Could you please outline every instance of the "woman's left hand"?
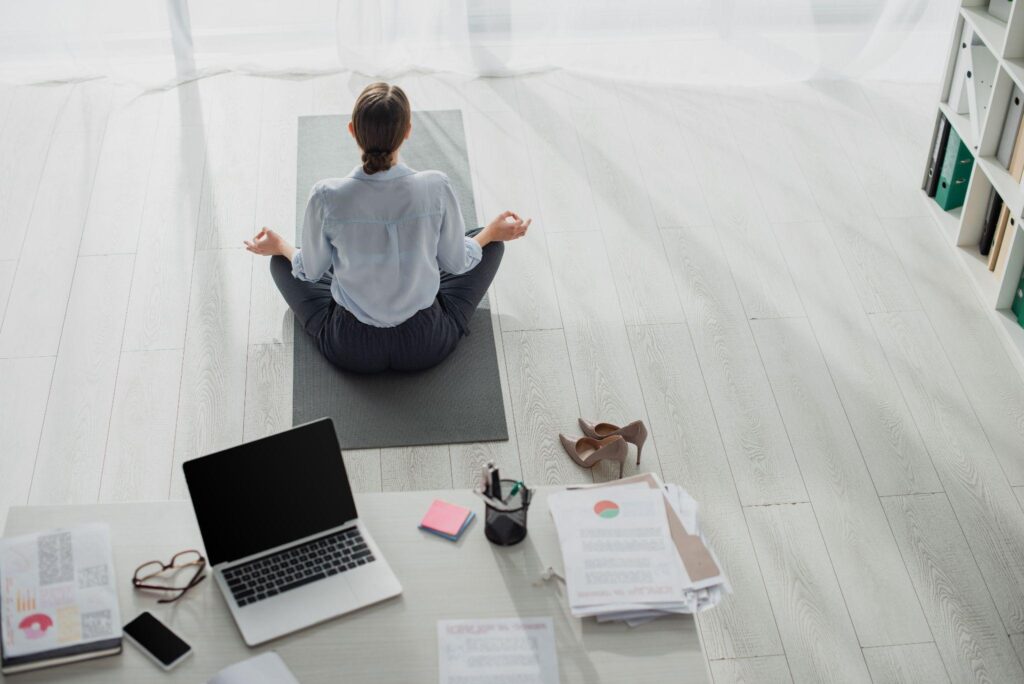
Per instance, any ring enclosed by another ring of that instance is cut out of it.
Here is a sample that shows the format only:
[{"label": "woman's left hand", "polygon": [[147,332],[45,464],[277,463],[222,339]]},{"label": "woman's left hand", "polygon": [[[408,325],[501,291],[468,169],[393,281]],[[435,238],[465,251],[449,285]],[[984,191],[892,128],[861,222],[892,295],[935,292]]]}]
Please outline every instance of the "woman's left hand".
[{"label": "woman's left hand", "polygon": [[291,245],[282,237],[274,231],[265,227],[250,241],[244,241],[247,251],[258,255],[269,256],[281,255],[286,257],[290,260],[296,249]]}]

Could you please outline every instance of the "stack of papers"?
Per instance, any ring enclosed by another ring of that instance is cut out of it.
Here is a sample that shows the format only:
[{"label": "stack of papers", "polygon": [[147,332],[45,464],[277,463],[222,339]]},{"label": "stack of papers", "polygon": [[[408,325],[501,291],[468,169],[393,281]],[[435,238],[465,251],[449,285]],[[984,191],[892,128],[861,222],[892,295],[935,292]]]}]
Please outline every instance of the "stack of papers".
[{"label": "stack of papers", "polygon": [[439,500],[435,500],[421,521],[419,528],[456,542],[476,515],[467,508]]},{"label": "stack of papers", "polygon": [[646,473],[609,484],[570,490],[551,495],[548,500],[562,550],[568,598],[572,614],[577,617],[594,617],[599,621],[622,620],[635,625],[666,615],[695,613],[713,607],[731,590],[719,563],[700,532],[696,501],[677,485],[664,485],[654,474]]}]

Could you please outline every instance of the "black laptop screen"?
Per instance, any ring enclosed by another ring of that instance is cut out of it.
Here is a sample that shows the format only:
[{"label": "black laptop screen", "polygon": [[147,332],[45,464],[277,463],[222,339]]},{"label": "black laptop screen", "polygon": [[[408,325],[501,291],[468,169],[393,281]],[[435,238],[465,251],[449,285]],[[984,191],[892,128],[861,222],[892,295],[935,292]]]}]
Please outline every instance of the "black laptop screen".
[{"label": "black laptop screen", "polygon": [[210,564],[234,560],[343,524],[356,517],[356,509],[332,422],[327,419],[183,463],[184,473]]}]

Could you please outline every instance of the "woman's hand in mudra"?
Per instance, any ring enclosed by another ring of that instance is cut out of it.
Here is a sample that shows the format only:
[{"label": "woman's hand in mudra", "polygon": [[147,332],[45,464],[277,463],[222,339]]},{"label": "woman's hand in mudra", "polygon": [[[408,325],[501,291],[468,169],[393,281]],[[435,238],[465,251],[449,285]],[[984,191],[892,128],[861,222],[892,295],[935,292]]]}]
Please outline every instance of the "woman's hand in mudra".
[{"label": "woman's hand in mudra", "polygon": [[281,255],[291,260],[296,250],[290,243],[274,231],[265,227],[250,241],[244,241],[247,251],[258,255],[269,256]]},{"label": "woman's hand in mudra", "polygon": [[525,236],[533,219],[522,220],[515,212],[505,211],[497,217],[477,235],[478,242],[483,246],[490,242],[497,241],[511,241]]}]

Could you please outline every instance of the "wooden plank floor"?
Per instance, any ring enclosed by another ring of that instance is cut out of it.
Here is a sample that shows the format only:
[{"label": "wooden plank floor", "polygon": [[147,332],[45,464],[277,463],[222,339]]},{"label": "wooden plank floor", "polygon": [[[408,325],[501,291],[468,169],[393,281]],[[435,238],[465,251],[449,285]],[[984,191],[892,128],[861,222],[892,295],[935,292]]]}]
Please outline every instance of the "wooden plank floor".
[{"label": "wooden plank floor", "polygon": [[[706,531],[731,578],[735,594],[696,620],[715,682],[1010,682],[1024,679],[1024,386],[916,188],[928,141],[935,87],[852,82],[792,84],[770,88],[667,89],[593,81],[559,72],[500,81],[419,75],[400,78],[418,109],[462,109],[480,219],[510,207],[536,219],[528,240],[510,245],[491,295],[510,442],[354,451],[345,455],[353,482],[363,492],[469,486],[484,460],[537,485],[610,480],[612,469],[583,470],[561,453],[557,432],[574,433],[576,417],[647,421],[652,436],[639,467],[685,486],[702,504]],[[289,426],[292,400],[292,324],[262,259],[247,254],[239,241],[263,224],[294,236],[296,116],[347,112],[366,78],[344,74],[304,80],[259,79],[227,74],[144,96],[101,81],[0,90],[0,266],[0,523],[10,504],[158,499],[185,495],[179,465],[185,459]]]}]

